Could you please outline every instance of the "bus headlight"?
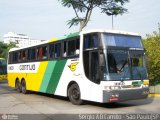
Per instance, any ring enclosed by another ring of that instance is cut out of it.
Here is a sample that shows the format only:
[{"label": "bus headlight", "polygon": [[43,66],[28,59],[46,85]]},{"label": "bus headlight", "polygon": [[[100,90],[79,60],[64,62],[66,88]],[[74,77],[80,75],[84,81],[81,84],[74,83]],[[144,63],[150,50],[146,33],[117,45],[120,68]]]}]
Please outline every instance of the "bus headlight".
[{"label": "bus headlight", "polygon": [[145,88],[149,87],[149,85],[142,85],[143,88]]},{"label": "bus headlight", "polygon": [[143,86],[141,86],[145,88],[149,87],[149,80],[143,80]]},{"label": "bus headlight", "polygon": [[119,94],[112,94],[111,97],[119,97]]}]

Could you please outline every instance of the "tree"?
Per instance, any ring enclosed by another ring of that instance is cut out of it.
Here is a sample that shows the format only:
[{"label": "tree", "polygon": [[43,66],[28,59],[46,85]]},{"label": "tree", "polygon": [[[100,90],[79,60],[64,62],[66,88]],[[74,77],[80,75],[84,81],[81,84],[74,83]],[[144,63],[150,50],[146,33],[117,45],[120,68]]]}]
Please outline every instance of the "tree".
[{"label": "tree", "polygon": [[4,51],[7,49],[7,44],[5,44],[2,42],[0,42],[0,58],[5,58],[5,56],[6,56]]},{"label": "tree", "polygon": [[16,47],[16,44],[12,42],[10,44],[6,44],[2,42],[0,42],[0,58],[4,58],[7,59],[8,57],[8,51],[12,48]]},{"label": "tree", "polygon": [[[111,15],[117,15],[122,14],[128,11],[127,10],[127,9],[123,8],[125,7],[121,7],[126,3],[130,1],[128,0],[59,0],[64,7],[73,8],[74,11],[76,16],[70,20],[68,22],[68,26],[69,24],[71,28],[73,25],[77,25],[80,24],[80,30],[81,32],[83,28],[86,27],[86,26],[89,21],[92,14],[94,8],[99,8],[101,11],[101,13],[104,13],[110,16]],[[84,17],[80,17],[80,15],[84,15]]]},{"label": "tree", "polygon": [[160,25],[159,23],[158,31],[154,31],[152,34],[148,35],[147,34],[147,38],[143,40],[144,46],[146,48],[147,58],[147,62],[149,77],[151,84],[158,82],[160,82]]}]

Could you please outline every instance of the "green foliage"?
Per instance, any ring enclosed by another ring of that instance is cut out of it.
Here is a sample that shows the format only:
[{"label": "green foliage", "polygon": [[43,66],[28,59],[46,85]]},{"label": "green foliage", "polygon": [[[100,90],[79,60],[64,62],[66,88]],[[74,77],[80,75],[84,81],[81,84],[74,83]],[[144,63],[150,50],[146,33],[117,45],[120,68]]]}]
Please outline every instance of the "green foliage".
[{"label": "green foliage", "polygon": [[6,44],[2,42],[0,42],[0,58],[4,58],[7,59],[8,57],[8,51],[12,48],[16,47],[16,44],[11,42],[10,44]]},{"label": "green foliage", "polygon": [[[117,15],[122,14],[128,11],[127,10],[127,9],[123,8],[125,7],[121,7],[126,3],[130,1],[128,0],[58,0],[61,1],[61,2],[64,7],[73,8],[74,11],[76,15],[77,16],[68,21],[68,26],[69,24],[71,28],[74,25],[78,25],[80,22],[80,31],[86,26],[90,19],[92,12],[94,8],[99,8],[101,11],[101,13],[105,13],[107,15]],[[84,17],[80,17],[80,15],[84,15]],[[85,16],[84,14],[85,12]]]},{"label": "green foliage", "polygon": [[151,82],[151,84],[155,83],[160,82],[160,25],[159,23],[158,31],[159,32],[155,31],[151,34],[146,36],[148,37],[147,38],[143,40],[144,45],[146,49],[147,55],[147,64],[148,66],[149,78]]}]

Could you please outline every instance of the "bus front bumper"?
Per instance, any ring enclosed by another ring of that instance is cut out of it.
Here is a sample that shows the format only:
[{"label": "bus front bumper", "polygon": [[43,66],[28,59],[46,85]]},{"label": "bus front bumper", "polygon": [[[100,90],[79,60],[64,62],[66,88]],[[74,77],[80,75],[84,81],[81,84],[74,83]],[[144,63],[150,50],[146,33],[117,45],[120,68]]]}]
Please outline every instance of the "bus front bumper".
[{"label": "bus front bumper", "polygon": [[126,101],[130,100],[143,99],[147,98],[149,93],[149,88],[140,88],[136,89],[130,89],[116,90],[108,91],[104,90],[103,93],[103,103],[115,102]]}]

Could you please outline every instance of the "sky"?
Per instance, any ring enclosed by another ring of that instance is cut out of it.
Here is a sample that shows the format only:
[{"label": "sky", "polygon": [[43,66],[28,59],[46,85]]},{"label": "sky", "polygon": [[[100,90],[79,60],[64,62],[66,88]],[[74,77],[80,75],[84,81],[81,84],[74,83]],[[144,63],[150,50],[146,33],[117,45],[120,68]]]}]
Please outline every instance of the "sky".
[{"label": "sky", "polygon": [[[62,6],[60,0],[0,0],[0,40],[3,40],[3,35],[9,32],[14,32],[20,34],[24,34],[28,35],[31,39],[38,39],[47,40],[56,37],[60,37],[65,34],[73,32],[77,32],[79,30],[79,26],[77,26],[70,28],[67,25],[67,21],[75,16],[74,12],[71,8],[67,8]],[[151,34],[153,31],[158,30],[158,23],[160,23],[160,0],[129,0],[131,1],[124,6],[128,9],[128,13],[120,15],[114,17],[114,29],[138,33],[144,37],[148,34]],[[111,17],[101,13],[99,9],[95,9],[87,26],[85,29],[92,29],[97,28],[108,29],[112,29],[112,21]]]}]

